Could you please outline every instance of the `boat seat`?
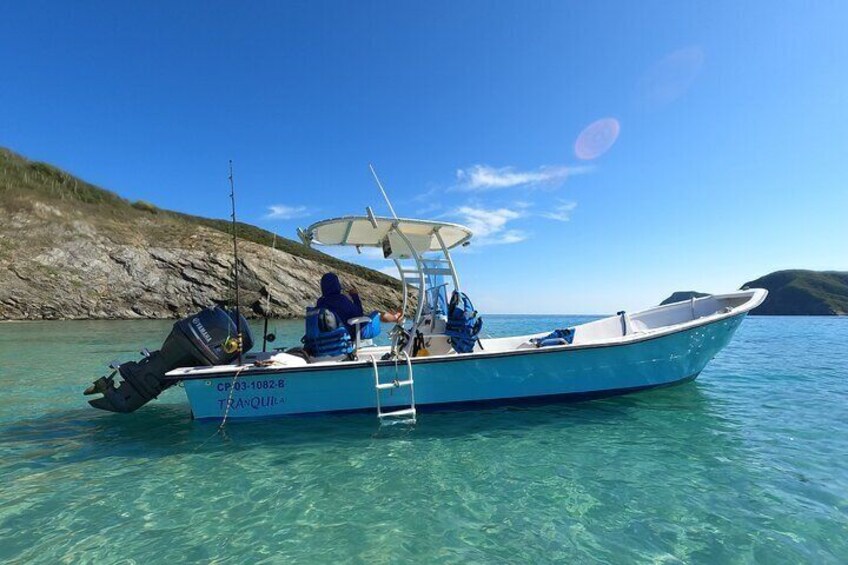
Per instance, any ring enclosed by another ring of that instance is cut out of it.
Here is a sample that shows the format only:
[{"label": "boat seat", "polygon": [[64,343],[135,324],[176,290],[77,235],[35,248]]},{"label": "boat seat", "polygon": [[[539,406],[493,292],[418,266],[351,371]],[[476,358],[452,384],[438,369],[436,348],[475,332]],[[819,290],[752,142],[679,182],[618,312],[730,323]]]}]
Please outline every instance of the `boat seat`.
[{"label": "boat seat", "polygon": [[[363,330],[363,326],[366,326],[372,323],[373,321],[371,316],[363,316],[359,317],[355,317],[347,320],[346,324],[355,328],[354,351],[359,351],[361,347],[372,345],[373,341],[369,338],[362,338]],[[379,318],[377,318],[377,325],[379,322]],[[379,332],[379,325],[377,327]]]}]

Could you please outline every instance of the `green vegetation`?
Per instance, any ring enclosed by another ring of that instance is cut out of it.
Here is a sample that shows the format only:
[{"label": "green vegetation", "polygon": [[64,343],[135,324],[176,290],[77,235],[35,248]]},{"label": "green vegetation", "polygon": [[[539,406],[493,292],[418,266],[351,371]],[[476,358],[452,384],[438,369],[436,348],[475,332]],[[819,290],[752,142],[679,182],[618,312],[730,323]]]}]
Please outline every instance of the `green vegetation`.
[{"label": "green vegetation", "polygon": [[752,312],[752,314],[767,315],[848,315],[848,272],[796,270],[785,270],[771,273],[745,284],[742,288],[764,288],[769,291],[769,295],[763,304]]},{"label": "green vegetation", "polygon": [[[233,233],[230,220],[207,218],[161,209],[148,202],[142,201],[131,202],[114,193],[79,179],[51,165],[29,160],[7,149],[0,148],[0,203],[12,210],[19,209],[31,203],[34,199],[54,202],[73,201],[96,207],[91,213],[111,217],[139,216],[155,214],[159,217],[173,219],[188,226],[199,225],[229,234]],[[276,248],[289,254],[324,264],[330,269],[355,275],[369,281],[399,289],[401,284],[394,278],[374,270],[348,263],[284,237],[276,235]],[[238,222],[238,238],[270,247],[274,241],[274,233],[249,224]],[[222,199],[227,196],[222,191]]]},{"label": "green vegetation", "polygon": [[132,203],[132,207],[138,210],[150,213],[155,214],[159,213],[159,209],[154,205],[146,201],[142,200],[138,200]]},{"label": "green vegetation", "polygon": [[74,200],[87,203],[113,206],[128,205],[127,201],[113,193],[100,188],[79,179],[49,164],[30,161],[4,148],[0,148],[0,190],[4,195],[17,194],[28,191],[34,191],[44,195],[61,200]]}]

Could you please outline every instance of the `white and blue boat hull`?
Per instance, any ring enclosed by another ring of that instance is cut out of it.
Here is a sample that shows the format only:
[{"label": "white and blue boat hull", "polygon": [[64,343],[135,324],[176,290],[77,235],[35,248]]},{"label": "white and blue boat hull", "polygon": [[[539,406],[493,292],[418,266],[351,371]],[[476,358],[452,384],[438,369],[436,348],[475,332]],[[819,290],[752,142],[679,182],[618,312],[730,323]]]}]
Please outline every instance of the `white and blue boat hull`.
[{"label": "white and blue boat hull", "polygon": [[[608,396],[679,383],[694,379],[714,356],[728,343],[745,316],[747,311],[674,331],[613,344],[587,344],[498,352],[413,358],[416,407],[420,410],[469,405],[557,401]],[[251,368],[236,375],[236,370],[182,379],[193,415],[196,419],[232,419],[356,411],[377,411],[374,370],[370,361],[329,364],[308,365],[296,368]],[[380,361],[377,366],[383,381],[406,378],[407,368],[404,362]],[[408,388],[381,392],[382,408],[410,406]]]}]

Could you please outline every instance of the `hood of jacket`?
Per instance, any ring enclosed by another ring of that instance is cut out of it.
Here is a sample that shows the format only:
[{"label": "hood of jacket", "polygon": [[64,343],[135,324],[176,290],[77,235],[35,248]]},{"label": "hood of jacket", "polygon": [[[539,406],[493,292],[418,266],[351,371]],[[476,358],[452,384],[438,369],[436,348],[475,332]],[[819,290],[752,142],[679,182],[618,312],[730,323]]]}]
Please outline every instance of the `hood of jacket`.
[{"label": "hood of jacket", "polygon": [[335,273],[325,273],[321,279],[321,287],[322,295],[325,296],[337,295],[341,294],[341,284],[338,277]]}]

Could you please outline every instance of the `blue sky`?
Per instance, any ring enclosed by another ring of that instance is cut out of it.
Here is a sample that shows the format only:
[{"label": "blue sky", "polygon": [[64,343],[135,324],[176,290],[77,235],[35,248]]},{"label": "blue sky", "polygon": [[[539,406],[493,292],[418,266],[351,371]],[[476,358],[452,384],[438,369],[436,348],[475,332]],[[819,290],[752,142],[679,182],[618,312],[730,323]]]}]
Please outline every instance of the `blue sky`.
[{"label": "blue sky", "polygon": [[[848,3],[842,2],[559,2],[134,3],[12,3],[3,9],[0,145],[61,167],[124,196],[191,213],[220,217],[228,215],[226,160],[234,159],[241,218],[294,238],[294,229],[325,217],[362,212],[367,204],[387,214],[366,165],[373,161],[401,215],[441,218],[470,224],[481,237],[457,258],[465,289],[485,312],[598,313],[651,306],[675,290],[727,291],[770,271],[783,268],[848,269]],[[386,264],[364,255],[359,260],[378,269]]]}]

